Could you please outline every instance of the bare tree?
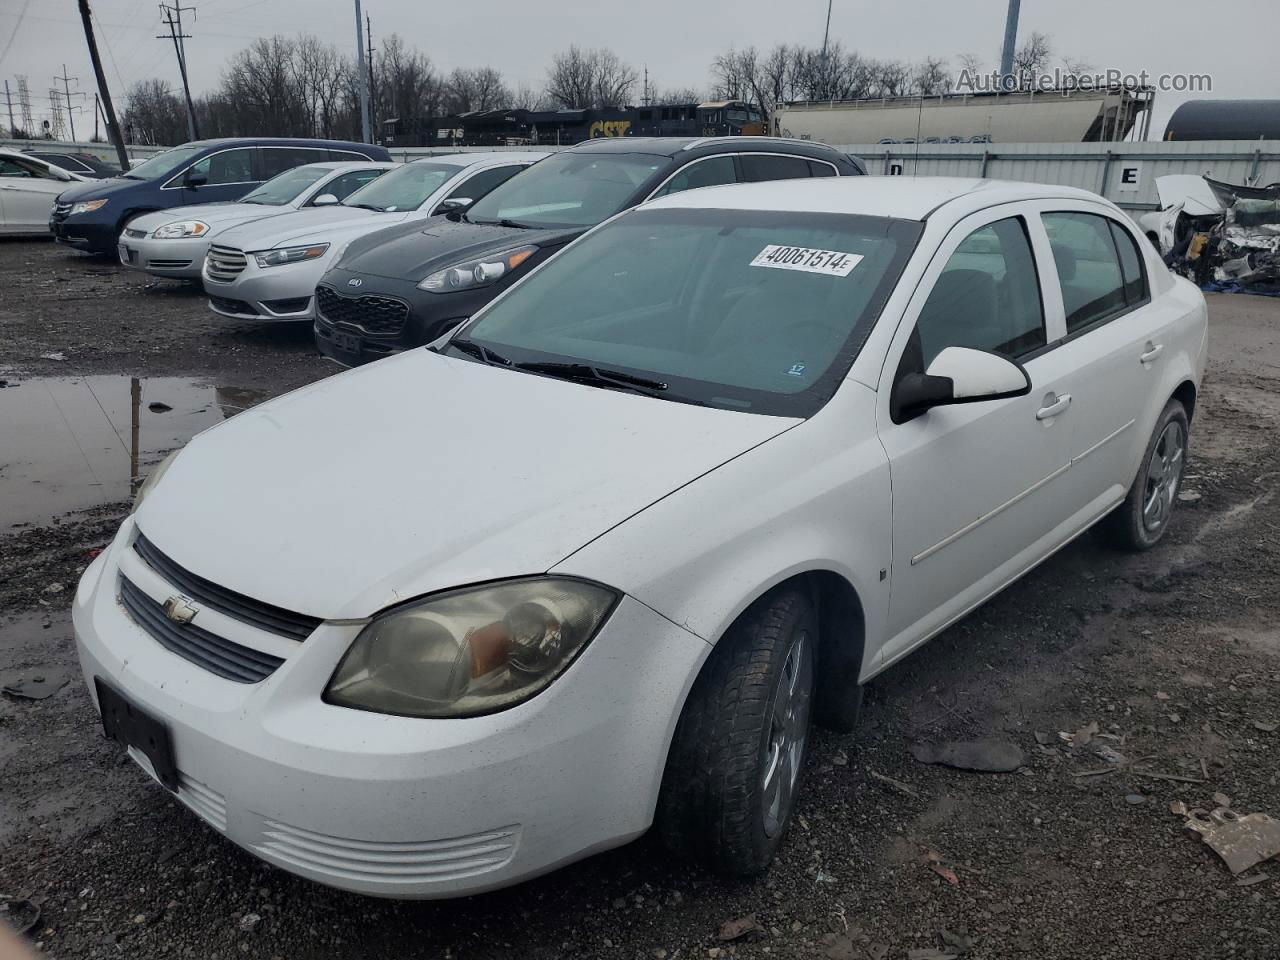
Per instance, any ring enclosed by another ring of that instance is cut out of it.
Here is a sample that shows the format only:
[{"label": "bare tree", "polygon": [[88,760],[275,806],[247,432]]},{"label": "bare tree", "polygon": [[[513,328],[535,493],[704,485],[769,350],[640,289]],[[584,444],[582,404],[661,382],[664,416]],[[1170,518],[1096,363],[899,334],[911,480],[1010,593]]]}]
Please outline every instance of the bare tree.
[{"label": "bare tree", "polygon": [[703,102],[703,97],[701,92],[694,88],[675,88],[666,90],[654,96],[651,101],[654,105],[676,105]]},{"label": "bare tree", "polygon": [[635,69],[621,61],[614,52],[605,48],[585,49],[573,45],[566,51],[556,54],[548,71],[547,96],[559,106],[575,109],[625,106],[630,98],[638,79]]},{"label": "bare tree", "polygon": [[475,69],[456,68],[444,83],[443,97],[445,110],[450,113],[458,113],[499,109],[510,105],[512,95],[502,80],[501,74],[491,66]]},{"label": "bare tree", "polygon": [[528,84],[521,84],[512,93],[509,99],[511,108],[533,111],[540,111],[554,109],[556,104],[550,100],[546,92],[534,88]]},{"label": "bare tree", "polygon": [[1049,35],[1034,31],[1014,52],[1012,72],[1019,88],[1028,89],[1032,86],[1035,77],[1046,72],[1052,58],[1052,42]]},{"label": "bare tree", "polygon": [[953,85],[953,79],[948,69],[947,60],[935,57],[929,57],[916,66],[912,82],[913,92],[925,96],[933,96],[950,92]]}]

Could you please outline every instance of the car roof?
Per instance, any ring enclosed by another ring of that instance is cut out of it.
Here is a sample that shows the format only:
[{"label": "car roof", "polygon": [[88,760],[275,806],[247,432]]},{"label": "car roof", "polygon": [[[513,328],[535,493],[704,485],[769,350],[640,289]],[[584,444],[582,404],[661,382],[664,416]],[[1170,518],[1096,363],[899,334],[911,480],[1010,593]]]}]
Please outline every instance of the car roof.
[{"label": "car roof", "polygon": [[961,216],[995,204],[1035,199],[1069,199],[1090,200],[1111,205],[1096,194],[1073,187],[975,178],[862,176],[854,177],[796,179],[700,188],[673,194],[644,204],[644,208],[689,208],[836,213],[922,220],[944,206],[963,200],[953,212]]},{"label": "car roof", "polygon": [[801,156],[826,156],[832,154],[840,155],[838,150],[824,143],[787,138],[756,136],[677,137],[602,137],[587,140],[567,148],[574,152],[641,153],[672,157],[690,151],[741,152],[768,151],[792,152]]},{"label": "car roof", "polygon": [[218,138],[190,141],[175,145],[174,149],[178,147],[197,147],[201,148],[221,146],[230,144],[301,145],[313,146],[322,145],[335,145],[345,148],[353,146],[360,147],[378,147],[374,144],[368,144],[351,141],[317,138],[293,137],[254,137],[238,137]]},{"label": "car roof", "polygon": [[549,155],[550,151],[487,151],[432,155],[416,158],[412,162],[432,162],[466,167],[474,164],[497,161],[520,162],[535,162]]},{"label": "car roof", "polygon": [[353,169],[379,168],[384,167],[388,168],[400,165],[397,161],[325,161],[306,164],[291,169],[312,168],[330,171]]}]

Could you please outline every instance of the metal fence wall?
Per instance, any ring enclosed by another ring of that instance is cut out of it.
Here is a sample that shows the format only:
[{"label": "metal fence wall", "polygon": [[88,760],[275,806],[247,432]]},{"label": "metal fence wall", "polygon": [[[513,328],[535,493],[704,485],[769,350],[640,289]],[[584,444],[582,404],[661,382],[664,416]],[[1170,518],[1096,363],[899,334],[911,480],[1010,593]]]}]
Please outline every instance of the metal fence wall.
[{"label": "metal fence wall", "polygon": [[[862,157],[873,175],[984,177],[1067,185],[1096,191],[1124,208],[1138,210],[1159,208],[1154,178],[1168,174],[1202,174],[1230,183],[1260,185],[1280,182],[1280,141],[1202,141],[1118,143],[903,144],[840,145],[838,149]],[[69,150],[91,153],[113,163],[114,153],[109,144],[0,140],[0,145],[14,149]],[[450,153],[542,149],[554,151],[562,147],[519,147],[389,148],[396,161]],[[145,158],[166,148],[130,145],[130,157]]]}]

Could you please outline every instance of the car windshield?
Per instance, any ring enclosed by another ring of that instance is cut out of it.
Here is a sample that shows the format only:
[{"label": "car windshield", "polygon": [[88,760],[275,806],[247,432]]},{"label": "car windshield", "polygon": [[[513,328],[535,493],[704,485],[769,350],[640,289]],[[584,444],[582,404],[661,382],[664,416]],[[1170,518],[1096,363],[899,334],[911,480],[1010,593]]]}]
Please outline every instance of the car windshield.
[{"label": "car windshield", "polygon": [[467,219],[479,223],[513,223],[534,228],[590,227],[622,210],[634,194],[638,186],[656,170],[670,162],[667,158],[654,155],[566,151],[553,155],[535,164],[496,188],[467,211]]},{"label": "car windshield", "polygon": [[178,170],[184,167],[207,150],[205,146],[198,147],[179,147],[163,152],[131,168],[124,176],[130,179],[147,180],[165,179]]},{"label": "car windshield", "polygon": [[239,202],[268,205],[284,205],[295,199],[305,190],[330,172],[330,168],[314,165],[306,165],[288,170],[269,180],[242,198]]},{"label": "car windshield", "polygon": [[600,386],[649,390],[664,399],[774,415],[809,416],[825,403],[847,371],[898,278],[923,226],[919,222],[866,216],[733,210],[662,209],[634,211],[570,246],[462,329],[449,350],[482,361],[532,366],[531,372],[559,375]]},{"label": "car windshield", "polygon": [[367,208],[383,212],[415,211],[443,184],[463,168],[456,165],[418,161],[392,170],[371,183],[355,191],[342,201],[343,205]]}]

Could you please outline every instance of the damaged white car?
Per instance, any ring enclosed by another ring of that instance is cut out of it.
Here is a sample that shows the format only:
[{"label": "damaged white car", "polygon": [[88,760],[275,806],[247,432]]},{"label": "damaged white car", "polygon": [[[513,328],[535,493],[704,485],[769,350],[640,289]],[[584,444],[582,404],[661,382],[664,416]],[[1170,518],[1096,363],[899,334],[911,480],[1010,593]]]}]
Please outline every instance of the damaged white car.
[{"label": "damaged white car", "polygon": [[341,888],[391,897],[452,897],[508,885],[637,837],[656,823],[669,847],[730,875],[754,875],[768,866],[796,813],[812,722],[852,730],[864,684],[1097,523],[1121,547],[1149,549],[1170,529],[1206,356],[1207,322],[1202,293],[1167,270],[1116,206],[1076,188],[980,180],[846,177],[710,187],[670,195],[613,217],[535,269],[446,338],[285,394],[202,433],[152,472],[113,542],[84,572],[73,606],[82,674],[110,738],[214,830],[280,868]]}]

